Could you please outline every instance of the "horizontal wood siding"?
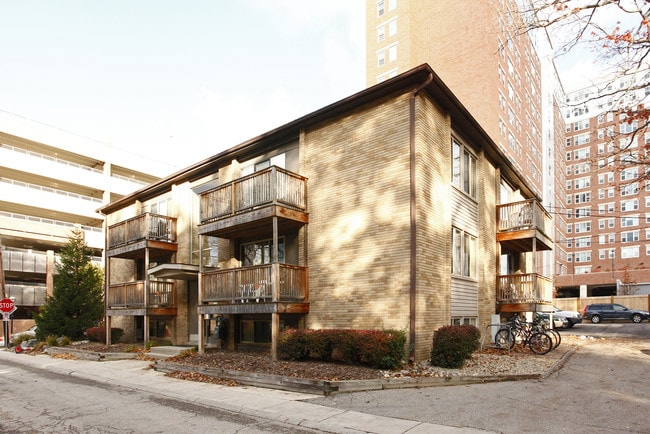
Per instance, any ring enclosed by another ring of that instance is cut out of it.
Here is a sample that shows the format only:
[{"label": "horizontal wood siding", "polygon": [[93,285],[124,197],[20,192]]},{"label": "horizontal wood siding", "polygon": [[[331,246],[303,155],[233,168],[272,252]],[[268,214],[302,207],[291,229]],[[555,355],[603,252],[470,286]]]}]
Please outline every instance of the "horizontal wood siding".
[{"label": "horizontal wood siding", "polygon": [[479,283],[463,279],[452,278],[451,287],[451,316],[478,316],[478,284]]}]

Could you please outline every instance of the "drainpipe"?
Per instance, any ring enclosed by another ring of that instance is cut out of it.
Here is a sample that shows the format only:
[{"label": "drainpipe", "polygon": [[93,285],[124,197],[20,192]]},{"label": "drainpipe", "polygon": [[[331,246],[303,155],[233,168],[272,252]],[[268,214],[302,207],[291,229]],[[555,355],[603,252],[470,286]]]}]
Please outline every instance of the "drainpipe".
[{"label": "drainpipe", "polygon": [[409,149],[410,201],[410,277],[409,300],[409,362],[414,362],[414,356],[416,337],[416,152],[415,129],[415,98],[418,93],[431,82],[433,78],[433,74],[429,73],[427,79],[419,86],[412,91],[409,100]]}]

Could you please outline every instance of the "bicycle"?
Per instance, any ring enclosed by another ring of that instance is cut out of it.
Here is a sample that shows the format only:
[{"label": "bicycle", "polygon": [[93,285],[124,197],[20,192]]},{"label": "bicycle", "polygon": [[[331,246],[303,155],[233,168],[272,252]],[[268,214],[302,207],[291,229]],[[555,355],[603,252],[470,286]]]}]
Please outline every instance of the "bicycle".
[{"label": "bicycle", "polygon": [[544,332],[549,335],[553,338],[554,344],[553,349],[556,349],[560,344],[562,339],[560,333],[555,329],[550,327],[550,323],[549,320],[545,319],[536,318],[533,322],[533,326],[537,328],[537,330]]},{"label": "bicycle", "polygon": [[532,323],[528,323],[522,322],[518,315],[515,315],[509,322],[496,333],[495,338],[495,345],[500,348],[506,348],[511,351],[518,339],[523,345],[528,346],[533,353],[540,355],[548,354],[554,347],[554,339],[544,331],[542,331]]}]

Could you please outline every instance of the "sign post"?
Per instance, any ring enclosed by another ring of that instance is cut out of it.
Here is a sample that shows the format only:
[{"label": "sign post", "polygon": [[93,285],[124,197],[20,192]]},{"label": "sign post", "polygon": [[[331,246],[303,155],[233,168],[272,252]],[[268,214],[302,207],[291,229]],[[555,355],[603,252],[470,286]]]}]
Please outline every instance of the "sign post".
[{"label": "sign post", "polygon": [[9,347],[8,322],[12,313],[17,309],[15,305],[14,300],[10,298],[4,298],[0,300],[0,312],[2,312],[3,320],[3,324],[4,338],[5,348]]}]

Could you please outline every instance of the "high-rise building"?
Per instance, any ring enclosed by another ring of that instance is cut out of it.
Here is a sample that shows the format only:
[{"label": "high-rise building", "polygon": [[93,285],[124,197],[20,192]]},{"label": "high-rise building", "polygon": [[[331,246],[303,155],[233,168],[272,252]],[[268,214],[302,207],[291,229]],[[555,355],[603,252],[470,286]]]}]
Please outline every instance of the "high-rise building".
[{"label": "high-rise building", "polygon": [[4,112],[0,112],[0,238],[5,285],[3,297],[14,297],[17,309],[12,317],[14,329],[21,329],[28,325],[32,315],[51,293],[58,252],[67,241],[73,229],[77,228],[83,231],[86,242],[100,266],[104,247],[103,216],[96,211],[103,205],[141,188],[173,170],[172,167],[108,146],[103,143]]},{"label": "high-rise building", "polygon": [[[613,100],[620,90],[628,88],[630,78],[612,81],[602,94],[595,85],[567,93],[565,110],[566,140],[564,156],[566,162],[565,199],[566,240],[556,243],[556,248],[566,252],[565,258],[558,257],[559,268],[554,282],[559,295],[573,296],[621,295],[650,292],[650,188],[644,164],[639,164],[639,156],[643,157],[650,142],[650,131],[638,120],[628,119],[626,114],[617,110],[618,106]],[[647,88],[626,92],[625,105],[647,104]],[[598,97],[603,94],[611,96]]]},{"label": "high-rise building", "polygon": [[540,60],[529,34],[522,34],[515,4],[507,0],[491,0],[483,1],[461,0],[452,2],[435,0],[366,0],[366,81],[369,86],[385,80],[423,63],[428,63],[504,152],[540,196],[547,194],[547,188],[543,187],[543,162],[544,148],[542,128],[542,84]]}]

